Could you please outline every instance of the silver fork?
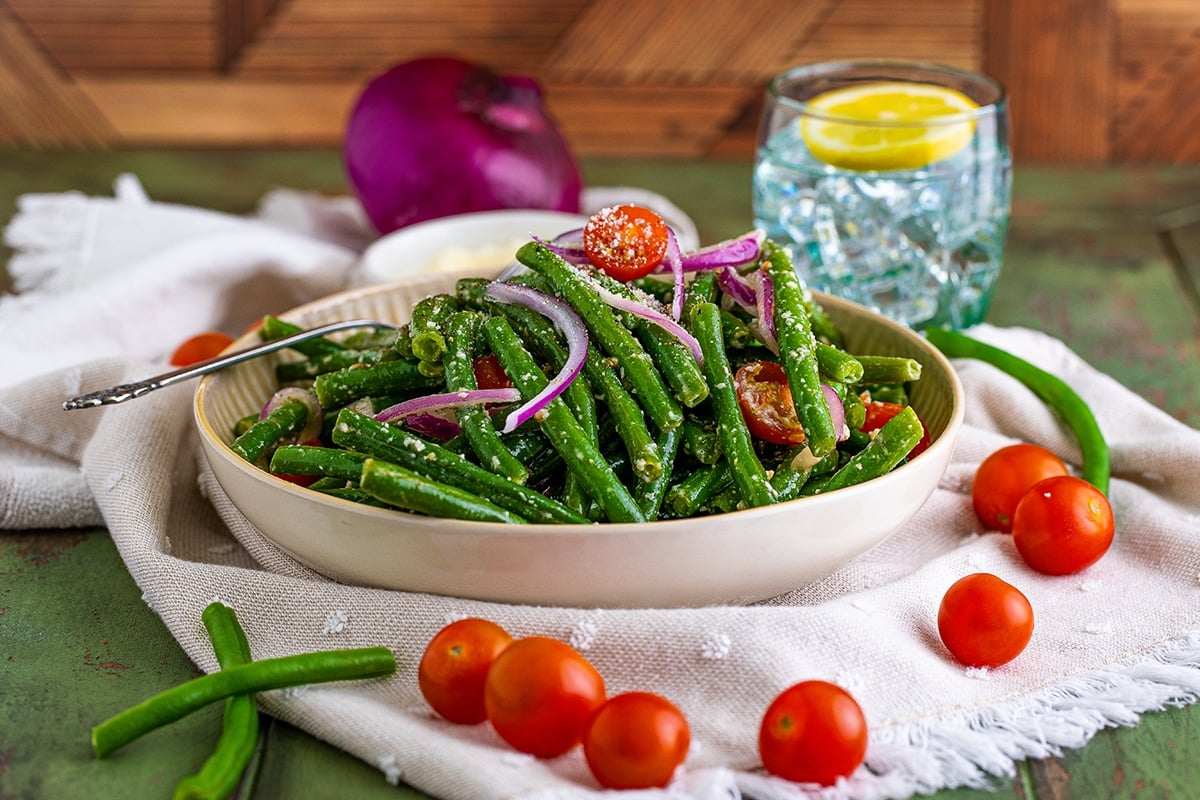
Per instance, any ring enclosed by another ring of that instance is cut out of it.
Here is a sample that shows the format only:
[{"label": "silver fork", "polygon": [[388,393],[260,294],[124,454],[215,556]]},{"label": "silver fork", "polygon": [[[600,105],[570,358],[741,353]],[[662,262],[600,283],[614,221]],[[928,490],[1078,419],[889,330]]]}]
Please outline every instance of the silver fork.
[{"label": "silver fork", "polygon": [[322,325],[245,349],[226,354],[137,382],[120,385],[84,394],[64,401],[63,410],[70,410],[115,404],[140,397],[152,391],[186,381],[316,337],[339,331],[356,328],[369,328],[387,330],[398,330],[400,325],[374,320],[356,319]]}]

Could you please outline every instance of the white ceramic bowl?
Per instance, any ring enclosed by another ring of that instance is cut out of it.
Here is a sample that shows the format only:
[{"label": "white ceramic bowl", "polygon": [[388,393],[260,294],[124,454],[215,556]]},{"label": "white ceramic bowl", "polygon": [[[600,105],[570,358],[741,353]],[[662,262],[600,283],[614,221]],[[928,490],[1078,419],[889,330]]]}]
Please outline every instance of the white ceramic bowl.
[{"label": "white ceramic bowl", "polygon": [[514,210],[510,209],[462,214],[439,218],[405,227],[384,236],[371,244],[363,254],[355,280],[356,285],[396,282],[432,273],[463,275],[495,274],[511,262],[516,249],[533,235],[548,239],[566,231],[582,227],[587,220],[587,216],[547,210]]},{"label": "white ceramic bowl", "polygon": [[[818,579],[879,542],[907,521],[930,496],[948,465],[963,416],[963,391],[951,364],[918,334],[857,305],[820,294],[818,299],[844,331],[853,352],[915,357],[924,367],[910,400],[929,430],[932,445],[921,455],[884,477],[823,495],[711,517],[636,524],[526,525],[455,521],[363,506],[300,488],[253,467],[228,450],[236,420],[260,406],[275,388],[274,364],[286,355],[274,354],[202,378],[195,394],[194,414],[205,453],[219,482],[237,508],[271,540],[303,562],[332,579],[346,583],[514,603],[592,607],[671,607],[745,603],[768,598]],[[452,287],[452,277],[434,275],[404,283],[360,288],[305,305],[283,316],[305,326],[353,318],[404,321],[416,299]],[[238,346],[254,343],[250,334]]]}]

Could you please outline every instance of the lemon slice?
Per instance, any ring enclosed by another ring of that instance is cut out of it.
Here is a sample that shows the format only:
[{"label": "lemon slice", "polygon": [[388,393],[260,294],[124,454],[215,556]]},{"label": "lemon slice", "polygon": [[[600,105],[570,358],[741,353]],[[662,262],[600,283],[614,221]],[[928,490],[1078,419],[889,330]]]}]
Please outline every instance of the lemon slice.
[{"label": "lemon slice", "polygon": [[856,85],[819,94],[805,105],[821,116],[807,116],[801,122],[801,135],[812,153],[821,160],[836,167],[858,171],[881,171],[915,169],[956,154],[973,136],[974,121],[960,118],[978,109],[978,104],[957,90],[930,84],[880,82]]}]

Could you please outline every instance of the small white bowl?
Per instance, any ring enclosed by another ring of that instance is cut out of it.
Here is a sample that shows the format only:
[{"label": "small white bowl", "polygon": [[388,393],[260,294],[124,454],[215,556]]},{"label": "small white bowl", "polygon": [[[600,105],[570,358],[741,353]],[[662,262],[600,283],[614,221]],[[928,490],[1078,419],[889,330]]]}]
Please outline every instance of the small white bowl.
[{"label": "small white bowl", "polygon": [[[318,572],[344,583],[504,602],[583,607],[675,607],[746,603],[768,598],[817,580],[883,540],[913,516],[935,489],[949,462],[963,418],[963,389],[950,362],[918,333],[857,305],[824,294],[816,297],[842,329],[853,352],[914,357],[924,366],[921,379],[914,384],[911,401],[930,433],[932,443],[923,454],[883,477],[827,494],[715,516],[635,524],[517,525],[449,520],[365,506],[315,493],[275,477],[238,458],[229,448],[235,421],[262,404],[276,388],[274,365],[287,355],[273,354],[203,377],[195,393],[194,414],[203,447],[217,480],[237,508],[269,539]],[[301,307],[283,316],[306,327],[355,317],[404,322],[414,302],[430,293],[450,289],[455,281],[446,275],[428,275],[414,281],[355,289]],[[236,344],[247,347],[256,340],[251,333]]]},{"label": "small white bowl", "polygon": [[570,230],[583,227],[587,220],[586,216],[556,211],[523,209],[478,212],[449,216],[412,225],[387,234],[370,245],[363,254],[355,281],[357,285],[388,283],[431,274],[474,275],[495,274],[510,263],[514,252],[532,235],[548,239]]}]

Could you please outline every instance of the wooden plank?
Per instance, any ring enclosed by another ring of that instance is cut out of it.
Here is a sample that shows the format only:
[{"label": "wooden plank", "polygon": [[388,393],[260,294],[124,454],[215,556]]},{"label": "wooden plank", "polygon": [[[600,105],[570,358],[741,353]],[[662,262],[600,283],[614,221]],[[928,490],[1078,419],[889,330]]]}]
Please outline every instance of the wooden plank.
[{"label": "wooden plank", "polygon": [[87,3],[48,3],[35,0],[12,0],[8,4],[40,47],[59,68],[69,73],[125,70],[202,71],[216,67],[218,53],[214,12],[210,0],[181,0],[173,4],[152,0],[146,3],[129,3],[122,0],[93,0]]},{"label": "wooden plank", "polygon": [[339,146],[347,114],[361,87],[357,82],[296,83],[206,78],[83,78],[77,83],[90,100],[104,110],[124,145],[148,145],[273,147],[278,146]]},{"label": "wooden plank", "polygon": [[278,7],[278,0],[217,0],[220,55],[220,69],[225,72],[235,62]]},{"label": "wooden plank", "polygon": [[1112,153],[1110,117],[1112,110],[1112,0],[1065,0],[1049,3],[1039,0],[986,0],[984,6],[984,71],[1001,81],[1008,89],[1013,132],[1013,150],[1018,160],[1072,163],[1105,163]]},{"label": "wooden plank", "polygon": [[29,37],[25,28],[4,6],[0,4],[0,144],[8,146],[104,146],[113,140],[115,132],[101,113],[82,93],[49,62],[38,47]]}]

